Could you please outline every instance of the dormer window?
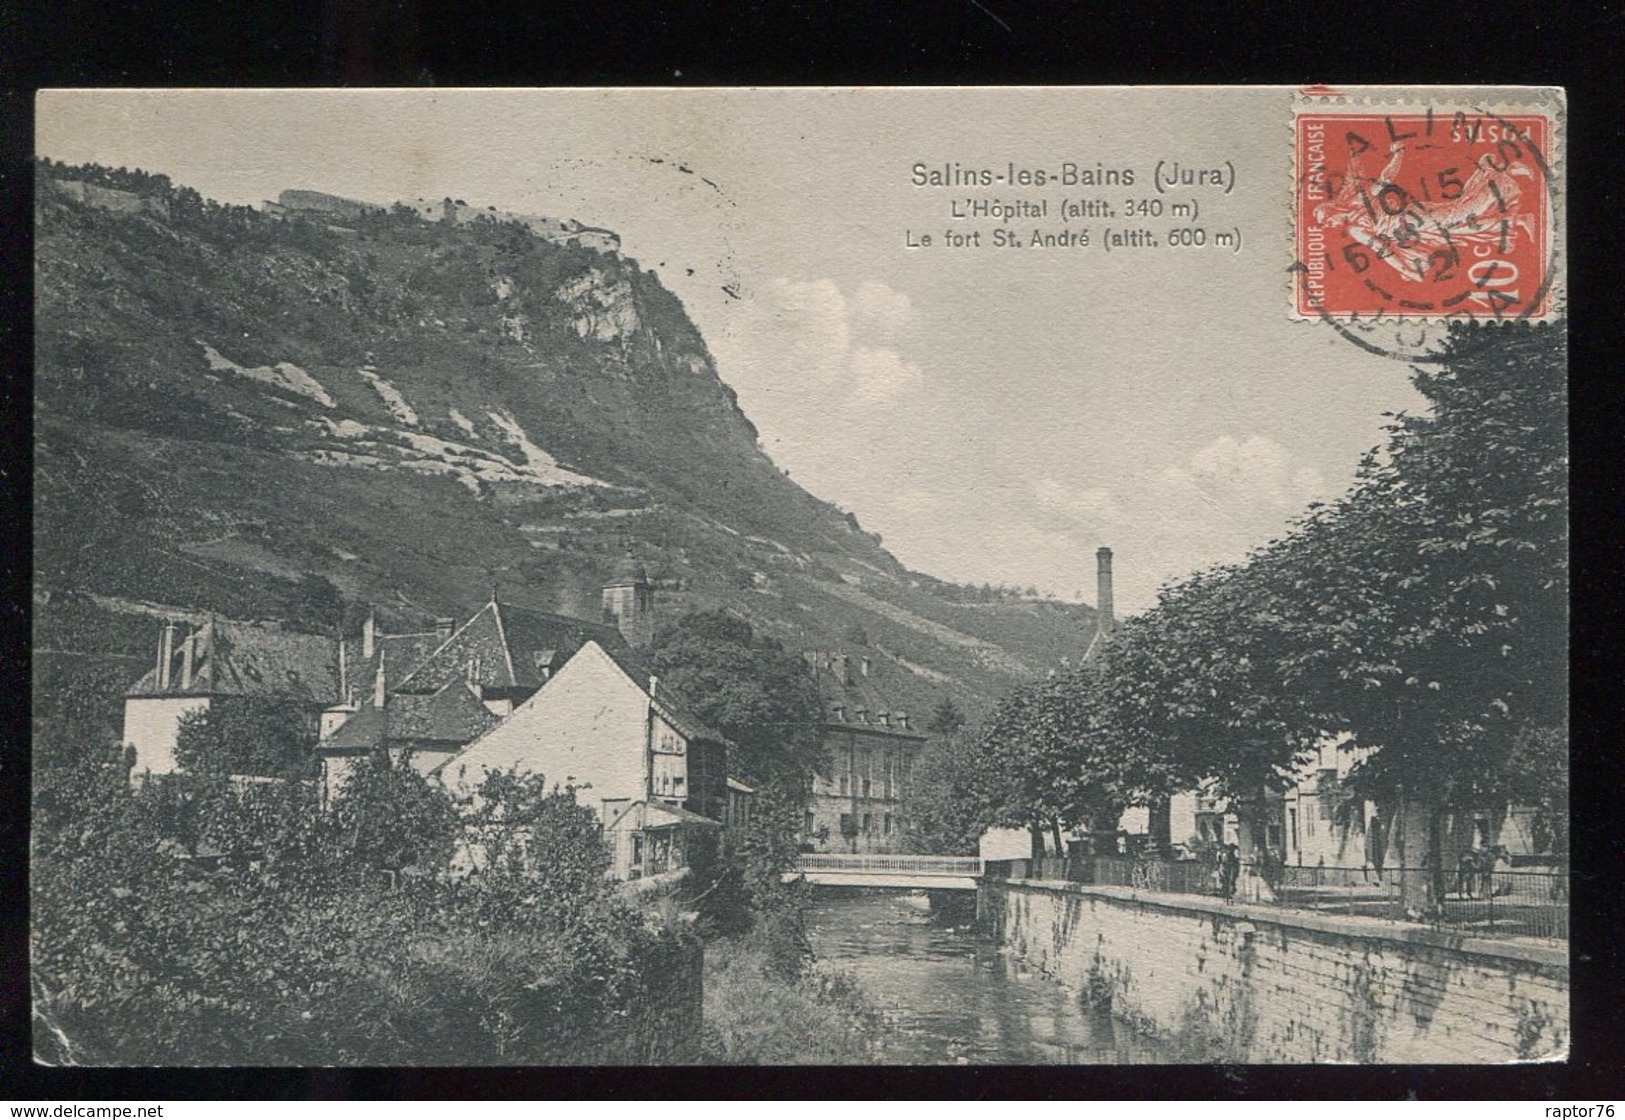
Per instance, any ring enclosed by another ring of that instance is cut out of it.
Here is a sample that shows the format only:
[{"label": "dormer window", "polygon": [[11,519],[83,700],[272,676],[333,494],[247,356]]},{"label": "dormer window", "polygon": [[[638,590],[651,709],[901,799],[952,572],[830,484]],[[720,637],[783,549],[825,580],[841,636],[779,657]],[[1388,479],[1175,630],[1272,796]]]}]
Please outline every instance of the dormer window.
[{"label": "dormer window", "polygon": [[879,723],[883,726],[890,727],[890,712],[878,712],[877,716]]},{"label": "dormer window", "polygon": [[836,721],[845,722],[846,718],[845,709],[844,705],[836,703],[833,707],[833,716]]},{"label": "dormer window", "polygon": [[864,708],[858,708],[856,711],[857,721],[864,723],[869,723],[869,716],[868,709]]}]

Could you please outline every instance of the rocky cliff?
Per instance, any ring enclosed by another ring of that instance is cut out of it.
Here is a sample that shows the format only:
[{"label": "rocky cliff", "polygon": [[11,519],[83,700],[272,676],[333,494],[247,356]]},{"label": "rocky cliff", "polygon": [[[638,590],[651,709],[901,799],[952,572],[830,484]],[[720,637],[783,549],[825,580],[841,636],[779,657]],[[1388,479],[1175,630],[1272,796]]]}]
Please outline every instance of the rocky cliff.
[{"label": "rocky cliff", "polygon": [[679,300],[630,255],[538,232],[510,215],[434,220],[407,206],[225,208],[157,176],[43,165],[37,194],[36,585],[57,595],[78,591],[75,632],[47,633],[67,616],[46,606],[39,613],[41,646],[97,645],[83,596],[168,603],[244,617],[285,617],[311,623],[376,602],[408,622],[465,612],[495,590],[514,602],[596,618],[598,583],[624,549],[634,549],[660,583],[663,613],[727,604],[793,647],[865,647],[903,701],[918,711],[946,694],[973,709],[1016,681],[1082,651],[1093,614],[1086,607],[973,595],[904,569],[852,516],[804,492],[771,463]]}]

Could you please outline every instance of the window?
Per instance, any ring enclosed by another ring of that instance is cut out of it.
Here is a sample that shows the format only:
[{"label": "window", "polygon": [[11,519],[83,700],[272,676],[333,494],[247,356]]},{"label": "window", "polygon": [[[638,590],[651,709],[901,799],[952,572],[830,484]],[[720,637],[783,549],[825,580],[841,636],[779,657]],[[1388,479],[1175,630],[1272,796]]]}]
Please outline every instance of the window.
[{"label": "window", "polygon": [[867,798],[871,796],[871,779],[868,777],[864,777],[862,781],[862,795]]},{"label": "window", "polygon": [[864,835],[873,835],[873,813],[864,813],[862,817]]},{"label": "window", "polygon": [[849,792],[849,780],[847,775],[843,773],[839,778],[840,796],[846,796]]},{"label": "window", "polygon": [[883,830],[884,834],[889,835],[893,833],[893,822],[892,815],[888,813],[883,816]]},{"label": "window", "polygon": [[684,792],[684,788],[686,783],[684,776],[673,776],[671,780],[672,788],[675,793],[680,795]]}]

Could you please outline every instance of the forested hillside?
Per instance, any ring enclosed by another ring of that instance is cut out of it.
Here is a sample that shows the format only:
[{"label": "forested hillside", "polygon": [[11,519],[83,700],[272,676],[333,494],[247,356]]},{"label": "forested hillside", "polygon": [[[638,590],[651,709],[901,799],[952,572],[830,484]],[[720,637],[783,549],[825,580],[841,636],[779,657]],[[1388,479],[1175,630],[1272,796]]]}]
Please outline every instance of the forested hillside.
[{"label": "forested hillside", "polygon": [[[849,514],[803,491],[770,461],[679,300],[631,256],[574,243],[513,220],[436,221],[400,205],[279,211],[217,205],[159,175],[44,163],[37,192],[36,571],[37,717],[68,703],[69,693],[138,673],[155,625],[138,604],[161,604],[331,628],[373,603],[397,626],[467,612],[495,591],[514,603],[596,618],[598,585],[625,550],[635,551],[657,582],[663,615],[725,605],[793,648],[842,648],[871,655],[900,701],[921,713],[946,694],[973,712],[1013,684],[1082,651],[1092,624],[1091,608],[949,586],[905,569]],[[98,719],[109,725],[117,706],[100,705]]]}]

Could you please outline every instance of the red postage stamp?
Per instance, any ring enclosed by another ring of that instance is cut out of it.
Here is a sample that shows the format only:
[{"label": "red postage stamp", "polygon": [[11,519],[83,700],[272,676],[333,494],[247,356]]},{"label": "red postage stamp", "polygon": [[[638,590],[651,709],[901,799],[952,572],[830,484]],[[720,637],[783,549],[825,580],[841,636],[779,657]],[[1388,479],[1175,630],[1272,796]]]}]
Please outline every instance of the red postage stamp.
[{"label": "red postage stamp", "polygon": [[1553,120],[1548,114],[1469,111],[1303,111],[1295,116],[1295,316],[1326,319],[1544,319],[1553,312],[1552,166]]}]

